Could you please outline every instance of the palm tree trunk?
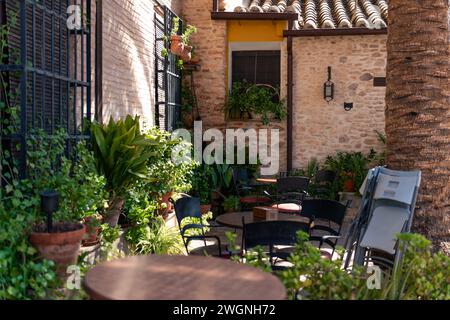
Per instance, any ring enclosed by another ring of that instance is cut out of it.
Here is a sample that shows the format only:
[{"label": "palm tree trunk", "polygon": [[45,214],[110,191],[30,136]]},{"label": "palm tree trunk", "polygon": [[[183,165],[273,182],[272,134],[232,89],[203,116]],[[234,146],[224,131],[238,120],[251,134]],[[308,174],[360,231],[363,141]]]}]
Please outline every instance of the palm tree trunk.
[{"label": "palm tree trunk", "polygon": [[423,178],[415,218],[414,231],[422,233],[432,241],[436,248],[450,254],[450,85],[449,4],[447,0],[389,0],[389,26],[388,45],[386,119],[387,147],[387,162],[390,168],[402,170],[422,170]]}]

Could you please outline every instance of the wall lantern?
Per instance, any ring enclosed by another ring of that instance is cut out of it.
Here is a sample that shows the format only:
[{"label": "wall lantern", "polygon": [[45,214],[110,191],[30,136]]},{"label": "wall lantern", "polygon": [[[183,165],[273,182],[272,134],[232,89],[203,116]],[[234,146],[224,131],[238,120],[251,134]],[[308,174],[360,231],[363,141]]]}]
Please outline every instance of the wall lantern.
[{"label": "wall lantern", "polygon": [[46,190],[40,194],[41,198],[41,209],[47,216],[47,229],[48,233],[52,233],[53,231],[53,213],[54,213],[58,210],[59,206],[59,193],[55,191],[51,190]]},{"label": "wall lantern", "polygon": [[331,72],[332,70],[330,65],[328,68],[328,80],[324,85],[324,99],[328,102],[332,101],[334,98],[334,84],[331,80]]}]

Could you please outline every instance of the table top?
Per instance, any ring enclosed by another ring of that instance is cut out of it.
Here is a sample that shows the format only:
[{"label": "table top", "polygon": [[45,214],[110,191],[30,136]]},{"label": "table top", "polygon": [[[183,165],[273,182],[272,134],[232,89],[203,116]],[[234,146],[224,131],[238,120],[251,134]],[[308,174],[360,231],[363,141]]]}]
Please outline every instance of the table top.
[{"label": "table top", "polygon": [[277,179],[269,178],[260,178],[256,179],[257,182],[267,184],[276,184],[278,180]]},{"label": "table top", "polygon": [[[259,222],[259,220],[254,220],[253,216],[253,212],[238,212],[234,213],[230,213],[221,215],[216,218],[216,222],[224,226],[233,228],[242,229],[243,227],[243,216],[245,219],[245,224],[256,222]],[[297,214],[278,213],[278,217],[277,220],[284,221],[293,221],[307,223],[310,221],[308,219]]]},{"label": "table top", "polygon": [[91,298],[95,300],[283,300],[287,298],[286,289],[278,278],[271,274],[262,271],[251,266],[237,263],[230,260],[209,257],[195,256],[173,256],[149,255],[147,256],[137,256],[120,259],[98,265],[86,273],[84,284],[84,288]]}]

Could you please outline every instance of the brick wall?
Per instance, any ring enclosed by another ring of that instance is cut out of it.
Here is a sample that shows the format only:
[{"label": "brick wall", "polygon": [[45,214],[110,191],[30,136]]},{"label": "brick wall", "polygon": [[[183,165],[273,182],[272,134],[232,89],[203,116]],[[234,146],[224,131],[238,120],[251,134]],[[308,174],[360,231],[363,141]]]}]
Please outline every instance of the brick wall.
[{"label": "brick wall", "polygon": [[212,127],[223,126],[225,123],[222,109],[225,103],[226,89],[227,83],[226,76],[227,28],[226,21],[211,20],[212,1],[208,0],[183,0],[183,6],[182,13],[186,23],[196,26],[199,32],[193,35],[191,42],[195,45],[195,53],[199,59],[200,57],[201,71],[195,73],[195,79],[198,88],[197,91],[199,106],[199,111],[205,127]]},{"label": "brick wall", "polygon": [[[294,167],[304,167],[311,158],[315,157],[321,160],[327,156],[338,151],[360,151],[367,152],[373,147],[380,148],[375,131],[385,132],[385,87],[373,87],[373,77],[385,77],[386,57],[386,35],[365,36],[318,37],[310,38],[294,38]],[[328,104],[323,98],[323,84],[327,79],[327,66],[332,66],[332,79],[335,84],[335,99]],[[344,109],[344,102],[354,102],[354,109],[348,113]]]},{"label": "brick wall", "polygon": [[[109,0],[103,2],[103,120],[108,120],[110,116],[117,118],[126,116],[127,114],[140,115],[145,124],[152,125],[154,121],[154,53],[155,35],[154,16],[155,10],[153,1],[147,0]],[[166,4],[176,12],[180,12],[181,0],[165,0],[160,2]]]}]

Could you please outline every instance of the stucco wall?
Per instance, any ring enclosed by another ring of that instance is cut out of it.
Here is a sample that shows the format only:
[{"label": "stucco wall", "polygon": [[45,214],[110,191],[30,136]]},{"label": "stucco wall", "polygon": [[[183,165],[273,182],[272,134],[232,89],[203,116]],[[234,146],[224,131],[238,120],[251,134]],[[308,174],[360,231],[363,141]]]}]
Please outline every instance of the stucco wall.
[{"label": "stucco wall", "polygon": [[[147,0],[109,0],[103,2],[103,118],[105,122],[111,116],[117,118],[126,116],[127,114],[140,115],[145,125],[152,125],[154,121],[154,53],[155,37],[154,14],[155,10],[153,1]],[[181,0],[165,0],[161,2],[170,6],[175,12],[180,13]]]},{"label": "stucco wall", "polygon": [[[375,131],[385,132],[385,87],[374,87],[373,77],[385,77],[386,59],[386,35],[372,35],[370,36],[355,36],[295,38],[293,47],[294,55],[294,167],[304,167],[312,157],[322,160],[327,156],[338,151],[360,151],[367,152],[372,148],[380,148]],[[328,104],[323,98],[323,84],[327,79],[327,66],[332,66],[332,79],[335,84],[335,99]],[[354,109],[348,112],[344,110],[344,102],[354,102]]]}]

